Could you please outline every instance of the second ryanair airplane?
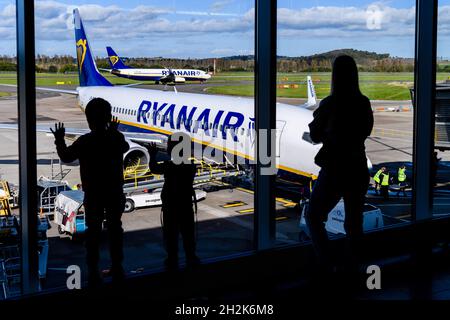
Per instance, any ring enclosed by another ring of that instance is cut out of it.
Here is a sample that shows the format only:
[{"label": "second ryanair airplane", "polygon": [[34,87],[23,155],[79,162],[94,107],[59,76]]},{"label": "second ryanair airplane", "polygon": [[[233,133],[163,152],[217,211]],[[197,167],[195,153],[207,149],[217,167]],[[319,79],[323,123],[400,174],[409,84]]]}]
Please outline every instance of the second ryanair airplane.
[{"label": "second ryanair airplane", "polygon": [[199,81],[204,82],[212,77],[211,75],[204,71],[195,69],[159,69],[155,68],[149,69],[144,69],[132,68],[126,65],[118,55],[111,47],[107,47],[107,50],[109,62],[112,69],[101,69],[120,77],[141,81],[155,81],[156,84],[163,83],[161,84],[174,83],[183,83],[186,81]]}]

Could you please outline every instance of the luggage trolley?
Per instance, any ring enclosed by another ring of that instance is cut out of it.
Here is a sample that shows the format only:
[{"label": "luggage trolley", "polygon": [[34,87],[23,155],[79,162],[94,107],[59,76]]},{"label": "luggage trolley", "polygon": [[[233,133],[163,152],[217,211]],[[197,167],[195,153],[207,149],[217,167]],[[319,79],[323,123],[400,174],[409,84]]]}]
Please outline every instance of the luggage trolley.
[{"label": "luggage trolley", "polygon": [[86,226],[85,211],[83,203],[84,199],[84,192],[80,190],[71,190],[69,191],[63,191],[55,198],[54,221],[57,225],[59,234],[63,235],[66,234],[72,237],[83,235],[87,228]]}]

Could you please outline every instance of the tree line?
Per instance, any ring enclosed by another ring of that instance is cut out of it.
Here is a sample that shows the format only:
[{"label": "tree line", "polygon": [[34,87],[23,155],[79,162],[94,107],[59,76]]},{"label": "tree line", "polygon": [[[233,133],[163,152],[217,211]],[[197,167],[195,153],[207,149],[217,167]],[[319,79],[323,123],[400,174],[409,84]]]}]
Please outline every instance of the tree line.
[{"label": "tree line", "polygon": [[[332,67],[332,63],[335,57],[340,54],[349,54],[354,57],[357,62],[360,71],[371,72],[414,72],[414,59],[393,57],[386,54],[378,54],[370,52],[360,51],[349,49],[344,50],[337,50],[321,54],[311,56],[293,57],[277,57],[277,66],[278,72],[286,73],[307,72],[330,72]],[[152,58],[145,57],[137,58],[124,58],[127,65],[137,68],[171,68],[175,69],[184,68],[188,68],[199,69],[210,72],[214,72],[214,64],[217,72],[244,71],[250,72],[254,71],[254,58],[251,54],[246,56],[237,56],[218,58],[194,59]],[[36,57],[36,70],[40,73],[72,73],[77,72],[77,67],[76,58],[69,55],[58,55],[50,56],[38,54]],[[11,72],[16,71],[16,57],[4,55],[0,57],[0,72]],[[96,61],[98,68],[110,68],[109,61],[105,58],[97,57]],[[443,72],[450,72],[450,64],[444,63],[438,64],[438,71]]]}]

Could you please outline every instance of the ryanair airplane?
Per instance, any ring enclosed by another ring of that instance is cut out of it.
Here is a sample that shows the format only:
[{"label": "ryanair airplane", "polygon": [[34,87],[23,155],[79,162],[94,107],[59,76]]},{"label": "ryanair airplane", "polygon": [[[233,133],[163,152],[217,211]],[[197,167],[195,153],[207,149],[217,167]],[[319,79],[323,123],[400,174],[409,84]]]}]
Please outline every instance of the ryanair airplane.
[{"label": "ryanair airplane", "polygon": [[[124,167],[137,163],[148,166],[150,158],[146,145],[155,143],[162,148],[166,147],[167,137],[176,132],[186,132],[196,144],[206,146],[233,156],[240,160],[255,161],[255,128],[254,99],[226,96],[174,92],[135,88],[128,86],[114,86],[98,72],[79,12],[75,8],[74,13],[75,34],[80,86],[75,91],[40,88],[36,89],[77,95],[80,107],[83,111],[90,100],[98,97],[106,100],[112,105],[112,114],[120,120],[119,130],[124,134],[131,148],[124,156]],[[276,167],[278,176],[292,180],[317,177],[319,168],[314,162],[314,158],[321,145],[311,143],[308,124],[314,119],[311,108],[316,105],[316,96],[311,77],[307,77],[308,99],[306,104],[299,106],[277,103],[276,140]],[[76,129],[66,128],[66,135],[78,136],[87,133],[89,129]],[[37,131],[49,133],[49,129],[38,125]],[[2,124],[0,128],[9,128],[13,129],[13,125]]]},{"label": "ryanair airplane", "polygon": [[108,57],[111,69],[100,69],[103,71],[107,71],[116,76],[141,81],[155,81],[156,84],[163,83],[161,84],[174,83],[183,83],[186,81],[199,81],[204,82],[212,77],[205,71],[193,69],[138,69],[127,66],[111,47],[107,47]]}]

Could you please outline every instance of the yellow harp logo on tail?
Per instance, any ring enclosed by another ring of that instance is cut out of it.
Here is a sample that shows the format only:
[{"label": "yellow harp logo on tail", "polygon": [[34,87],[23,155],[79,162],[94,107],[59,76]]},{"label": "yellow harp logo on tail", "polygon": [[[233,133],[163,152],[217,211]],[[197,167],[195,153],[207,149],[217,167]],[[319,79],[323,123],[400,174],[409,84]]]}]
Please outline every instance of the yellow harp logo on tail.
[{"label": "yellow harp logo on tail", "polygon": [[80,72],[82,71],[82,67],[85,59],[86,53],[86,49],[87,41],[82,39],[81,39],[76,43],[77,49],[77,56],[78,64]]},{"label": "yellow harp logo on tail", "polygon": [[110,56],[110,60],[113,66],[119,61],[119,57],[117,56]]}]

